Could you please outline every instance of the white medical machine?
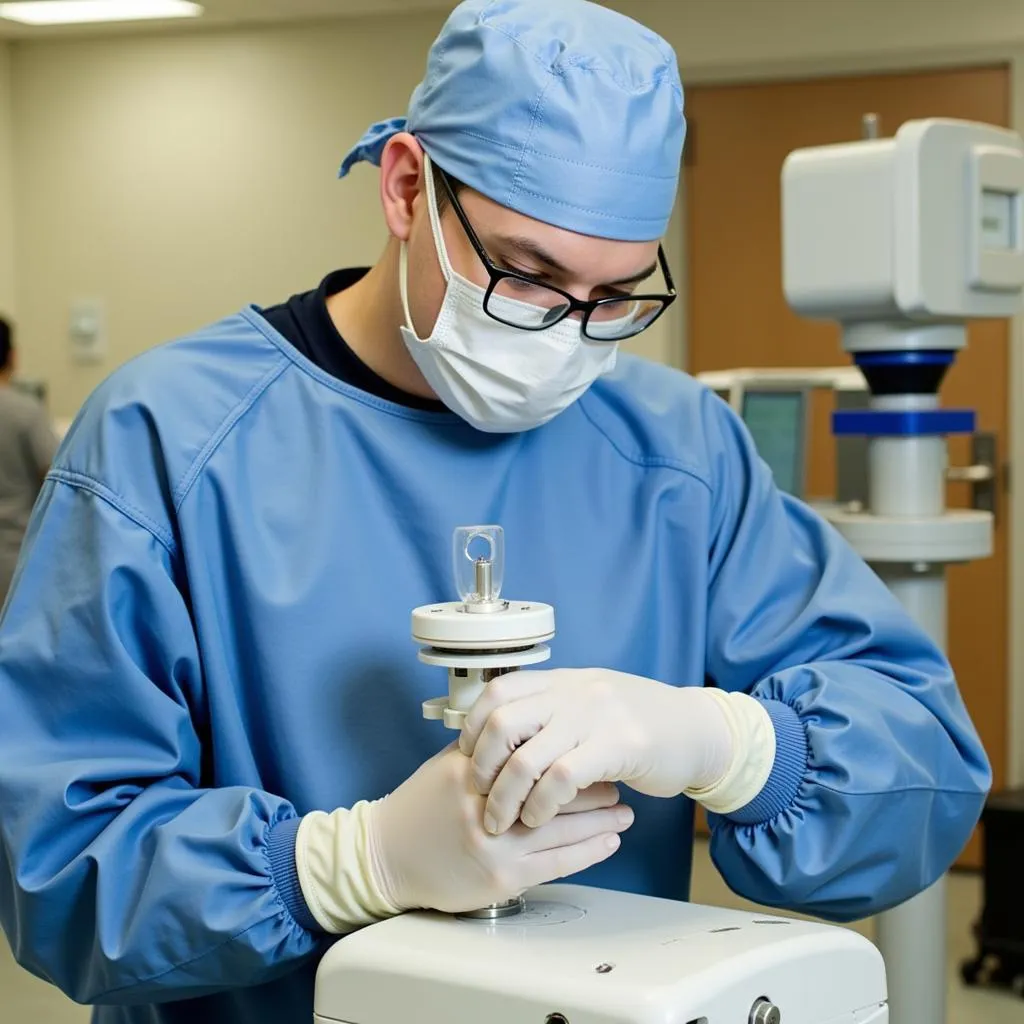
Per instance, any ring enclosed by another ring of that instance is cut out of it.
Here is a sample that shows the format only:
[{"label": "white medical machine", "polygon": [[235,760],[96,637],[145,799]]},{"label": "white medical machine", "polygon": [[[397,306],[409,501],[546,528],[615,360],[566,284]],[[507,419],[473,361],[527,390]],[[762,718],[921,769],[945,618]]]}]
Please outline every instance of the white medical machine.
[{"label": "white medical machine", "polygon": [[[840,322],[843,346],[856,365],[845,369],[732,370],[700,375],[745,419],[782,488],[790,476],[777,456],[798,444],[764,435],[763,416],[750,416],[750,395],[805,394],[812,388],[829,387],[841,395],[868,389],[867,408],[841,409],[833,416],[833,431],[840,445],[865,440],[867,508],[842,502],[819,508],[881,576],[922,627],[944,648],[946,641],[946,566],[992,555],[992,514],[985,510],[949,511],[945,503],[945,481],[952,478],[983,482],[993,469],[982,465],[948,470],[946,437],[975,431],[974,412],[940,408],[938,394],[943,378],[966,340],[967,319],[1008,317],[1020,312],[1024,290],[1024,141],[1016,133],[979,124],[935,119],[905,123],[895,137],[801,150],[789,155],[782,171],[783,276],[786,299],[797,314]],[[946,907],[943,881],[880,919],[877,940],[885,958],[893,1024],[935,1024],[946,1021]],[[769,421],[776,431],[800,438],[802,427],[777,414]]]},{"label": "white medical machine", "polygon": [[[315,1024],[738,1024],[886,1024],[888,1017],[885,971],[881,956],[870,942],[851,930],[793,920],[771,913],[756,915],[571,885],[549,885],[466,914],[412,913],[369,927],[336,943],[320,963],[315,992]],[[503,536],[500,526],[460,528],[455,535],[454,561],[459,601],[425,606],[412,612],[412,632],[423,662],[448,669],[448,696],[426,702],[423,715],[456,730],[490,678],[547,660],[555,631],[554,610],[548,605],[502,598]]]}]

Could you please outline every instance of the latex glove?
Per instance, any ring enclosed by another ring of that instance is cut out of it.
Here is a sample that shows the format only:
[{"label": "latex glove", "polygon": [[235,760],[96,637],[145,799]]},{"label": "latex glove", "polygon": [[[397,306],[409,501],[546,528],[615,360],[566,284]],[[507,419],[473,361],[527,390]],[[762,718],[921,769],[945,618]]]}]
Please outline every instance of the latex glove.
[{"label": "latex glove", "polygon": [[408,910],[422,908],[457,913],[504,901],[531,887],[573,874],[610,857],[620,846],[619,834],[633,823],[633,811],[620,804],[617,788],[607,783],[586,788],[543,828],[532,830],[518,824],[498,837],[485,832],[483,825],[485,799],[473,784],[471,763],[454,744],[430,760],[389,796],[372,803],[364,802],[332,813],[314,812],[302,819],[296,841],[296,860],[301,888],[309,909],[322,928],[336,935]]},{"label": "latex glove", "polygon": [[488,794],[484,827],[495,834],[504,833],[519,819],[529,827],[543,827],[581,792],[599,781],[622,782],[648,796],[671,797],[686,793],[722,814],[749,803],[763,788],[775,759],[774,729],[766,710],[749,696],[696,687],[674,687],[649,679],[608,670],[589,669],[510,673],[491,682],[467,717],[460,741],[462,751],[472,757],[474,783],[482,794]]}]

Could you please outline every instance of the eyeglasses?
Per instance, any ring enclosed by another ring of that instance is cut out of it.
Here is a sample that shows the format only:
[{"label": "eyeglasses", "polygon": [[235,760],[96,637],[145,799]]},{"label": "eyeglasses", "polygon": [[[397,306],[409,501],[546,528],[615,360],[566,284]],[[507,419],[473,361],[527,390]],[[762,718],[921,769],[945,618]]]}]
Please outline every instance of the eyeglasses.
[{"label": "eyeglasses", "polygon": [[581,330],[586,339],[601,342],[618,342],[635,336],[650,327],[674,301],[677,295],[663,248],[659,244],[658,259],[668,290],[667,294],[627,295],[581,301],[564,291],[523,274],[497,267],[489,257],[474,230],[446,174],[442,171],[439,175],[451,204],[469,240],[489,275],[489,282],[484,299],[484,310],[494,319],[509,326],[528,331],[542,331],[577,313],[582,313]]}]

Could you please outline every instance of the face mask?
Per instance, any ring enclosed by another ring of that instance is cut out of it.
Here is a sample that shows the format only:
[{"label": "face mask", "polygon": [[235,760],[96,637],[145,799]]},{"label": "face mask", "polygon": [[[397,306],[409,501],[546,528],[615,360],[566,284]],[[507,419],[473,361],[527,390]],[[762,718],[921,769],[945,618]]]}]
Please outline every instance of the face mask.
[{"label": "face mask", "polygon": [[[430,221],[439,262],[447,284],[444,300],[431,336],[421,340],[414,331],[408,305],[408,256],[404,242],[400,253],[400,287],[406,321],[400,332],[416,365],[439,398],[449,409],[480,431],[499,433],[527,431],[547,423],[579,398],[598,377],[611,371],[616,364],[617,344],[590,341],[583,336],[580,321],[569,318],[542,331],[525,331],[498,322],[484,311],[485,290],[453,272],[442,235],[433,185],[433,176],[428,159],[425,170]],[[546,311],[506,297],[492,296],[490,304],[500,316],[503,310],[528,310],[541,319]]]}]

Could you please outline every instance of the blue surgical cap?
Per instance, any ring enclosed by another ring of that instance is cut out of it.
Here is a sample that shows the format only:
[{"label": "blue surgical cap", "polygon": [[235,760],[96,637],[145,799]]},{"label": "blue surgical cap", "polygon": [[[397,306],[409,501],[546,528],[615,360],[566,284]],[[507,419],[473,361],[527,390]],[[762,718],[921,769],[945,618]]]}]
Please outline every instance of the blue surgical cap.
[{"label": "blue surgical cap", "polygon": [[664,236],[676,196],[685,131],[682,88],[674,51],[661,37],[629,18],[586,0],[466,0],[453,11],[430,51],[426,77],[412,94],[407,117],[375,123],[344,160],[340,177],[362,160],[379,165],[385,143],[399,131],[412,131],[433,161],[449,174],[507,208],[561,228],[606,239],[648,241]]}]

